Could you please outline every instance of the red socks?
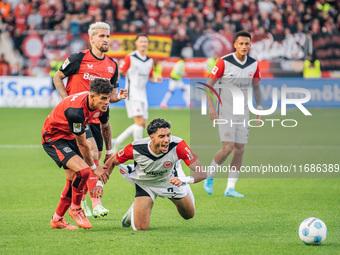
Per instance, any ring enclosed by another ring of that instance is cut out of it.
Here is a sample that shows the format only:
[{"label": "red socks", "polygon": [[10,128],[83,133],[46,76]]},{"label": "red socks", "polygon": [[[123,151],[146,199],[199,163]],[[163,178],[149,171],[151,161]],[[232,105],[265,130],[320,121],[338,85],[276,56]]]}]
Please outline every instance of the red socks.
[{"label": "red socks", "polygon": [[71,180],[66,180],[66,184],[63,191],[62,191],[59,203],[57,208],[56,211],[57,216],[63,217],[70,206],[71,204],[72,190],[71,186],[72,182]]},{"label": "red socks", "polygon": [[76,175],[73,180],[72,185],[72,204],[76,207],[80,208],[81,206],[81,202],[83,194],[83,190],[85,187],[87,181],[92,171],[90,167],[89,167],[76,172]]}]

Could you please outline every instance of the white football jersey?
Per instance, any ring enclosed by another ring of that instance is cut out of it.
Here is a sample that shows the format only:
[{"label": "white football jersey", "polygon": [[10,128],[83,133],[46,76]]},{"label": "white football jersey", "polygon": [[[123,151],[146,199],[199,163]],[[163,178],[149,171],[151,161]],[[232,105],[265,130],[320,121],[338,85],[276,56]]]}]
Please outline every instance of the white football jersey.
[{"label": "white football jersey", "polygon": [[123,61],[119,68],[121,71],[126,72],[125,88],[128,92],[127,100],[131,100],[147,102],[146,86],[149,79],[153,74],[153,59],[152,59],[145,55],[144,57],[139,54],[138,51],[134,51],[126,56]]},{"label": "white football jersey", "polygon": [[168,152],[157,155],[150,149],[151,138],[147,138],[141,139],[130,144],[116,154],[117,159],[121,164],[131,159],[134,160],[135,169],[129,168],[129,174],[130,178],[139,182],[141,181],[146,185],[153,186],[168,182],[171,175],[176,177],[176,162],[181,159],[189,166],[192,163],[197,160],[197,155],[193,154],[185,141],[178,137],[171,136]]},{"label": "white football jersey", "polygon": [[219,79],[214,87],[217,91],[221,99],[222,103],[222,108],[219,103],[218,112],[223,111],[228,114],[233,114],[233,100],[241,100],[241,97],[233,96],[231,89],[236,88],[241,89],[236,91],[242,92],[244,100],[244,111],[245,115],[249,115],[248,100],[248,90],[251,86],[253,82],[259,82],[261,79],[258,63],[254,58],[248,56],[247,55],[243,63],[235,57],[235,53],[231,53],[219,59],[213,69],[210,75],[210,78]]}]

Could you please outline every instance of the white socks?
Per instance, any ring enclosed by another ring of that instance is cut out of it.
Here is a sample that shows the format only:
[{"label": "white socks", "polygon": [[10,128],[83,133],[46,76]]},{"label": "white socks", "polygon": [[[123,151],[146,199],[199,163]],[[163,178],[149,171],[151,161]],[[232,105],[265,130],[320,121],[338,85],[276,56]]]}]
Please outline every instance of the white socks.
[{"label": "white socks", "polygon": [[133,135],[134,139],[134,141],[143,138],[143,130],[144,130],[143,126],[139,126],[135,124],[133,124],[126,129],[116,138],[114,146],[114,150],[117,152],[120,146],[124,141],[126,139]]},{"label": "white socks", "polygon": [[172,92],[168,91],[165,95],[161,103],[161,104],[165,104],[166,105],[168,101],[171,97],[172,96]]},{"label": "white socks", "polygon": [[226,190],[230,190],[228,189],[231,188],[235,189],[235,186],[239,176],[240,172],[241,171],[230,171],[229,174],[228,179],[227,186]]},{"label": "white socks", "polygon": [[145,127],[141,126],[135,124],[134,126],[133,135],[134,141],[138,140],[143,138],[143,132],[144,128]]},{"label": "white socks", "polygon": [[218,165],[219,166],[214,160],[214,158],[213,158],[211,163],[209,167],[208,168],[207,174],[207,178],[214,178]]},{"label": "white socks", "polygon": [[190,85],[185,85],[185,88],[183,92],[183,99],[185,102],[187,107],[190,107]]},{"label": "white socks", "polygon": [[132,136],[133,132],[134,132],[135,124],[134,124],[130,126],[121,133],[116,139],[115,144],[119,145],[118,146],[123,143],[124,140],[131,136]]}]

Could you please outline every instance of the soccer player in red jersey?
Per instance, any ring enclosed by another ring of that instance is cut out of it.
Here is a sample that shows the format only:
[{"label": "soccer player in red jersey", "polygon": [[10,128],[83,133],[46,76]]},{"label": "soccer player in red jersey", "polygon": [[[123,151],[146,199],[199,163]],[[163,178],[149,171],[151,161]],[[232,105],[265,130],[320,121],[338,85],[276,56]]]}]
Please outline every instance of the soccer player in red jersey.
[{"label": "soccer player in red jersey", "polygon": [[153,77],[153,59],[149,58],[146,54],[149,42],[147,34],[142,33],[137,35],[135,40],[136,50],[125,57],[124,60],[119,67],[121,75],[126,77],[125,86],[128,93],[127,98],[125,102],[127,111],[128,118],[134,118],[134,123],[127,128],[116,139],[112,139],[114,144],[113,149],[114,153],[117,152],[124,140],[133,135],[134,141],[143,138],[143,131],[146,126],[148,115],[148,104],[146,90],[146,86],[148,81],[155,83],[156,82],[162,82],[162,77]]},{"label": "soccer player in red jersey", "polygon": [[[108,51],[110,34],[110,26],[103,22],[98,22],[90,25],[88,32],[92,48],[89,50],[85,50],[72,55],[68,57],[54,77],[55,84],[60,94],[63,99],[70,95],[84,91],[89,91],[89,83],[96,78],[107,80],[113,85],[114,89],[109,102],[115,102],[126,98],[127,94],[126,90],[120,90],[120,94],[115,91],[118,86],[118,70],[117,63],[104,53]],[[111,144],[111,129],[110,125],[102,126],[97,118],[90,121],[86,133],[86,139],[90,146],[92,155],[97,166],[102,155],[103,145],[103,137],[106,147],[106,153],[104,162],[113,155]],[[97,184],[97,177],[92,173],[87,183],[87,188],[84,189],[84,194],[82,202],[83,207],[87,216],[93,215],[85,200],[87,191],[92,189]],[[102,202],[97,198],[91,197],[94,217],[102,217],[108,214],[109,210],[103,207]],[[63,79],[68,77],[66,88],[63,83]]]},{"label": "soccer player in red jersey", "polygon": [[[194,197],[189,184],[199,182],[207,177],[198,158],[190,149],[184,140],[178,137],[172,136],[170,130],[170,123],[159,118],[154,120],[148,125],[147,130],[149,137],[135,141],[127,146],[107,161],[104,167],[109,174],[111,174],[114,166],[118,166],[123,177],[136,186],[136,193],[134,201],[127,213],[123,216],[122,223],[122,227],[128,227],[132,225],[134,230],[147,230],[149,226],[151,210],[157,196],[169,198],[173,202],[181,216],[185,219],[193,218],[195,213]],[[181,168],[181,164],[176,164],[182,159],[194,173],[190,176],[186,176]],[[104,193],[100,182],[91,192],[96,196],[100,196]],[[134,165],[121,165],[128,160],[134,160]]]},{"label": "soccer player in red jersey", "polygon": [[52,111],[46,119],[42,131],[42,141],[43,147],[46,152],[56,163],[59,167],[63,166],[66,177],[66,185],[61,194],[60,201],[55,213],[52,218],[50,223],[53,228],[70,229],[78,229],[62,219],[70,206],[69,214],[76,222],[78,226],[85,228],[92,228],[91,224],[88,220],[81,206],[81,202],[83,194],[83,190],[92,171],[97,176],[105,183],[108,178],[102,167],[95,164],[91,155],[90,147],[86,141],[85,129],[91,119],[98,118],[102,125],[108,125],[109,116],[108,105],[113,89],[109,81],[101,79],[96,79],[90,83],[90,90],[69,96],[59,103]]},{"label": "soccer player in red jersey", "polygon": [[[211,97],[207,96],[208,101],[210,120],[221,119],[228,120],[228,124],[223,125],[219,125],[219,133],[222,144],[222,149],[216,153],[209,168],[213,170],[208,172],[208,177],[204,182],[204,189],[208,194],[212,194],[213,190],[213,179],[216,171],[224,162],[228,156],[233,152],[233,156],[230,163],[230,169],[227,186],[223,196],[230,197],[244,197],[244,195],[239,193],[235,190],[235,186],[238,179],[245,149],[245,145],[248,141],[249,131],[248,120],[249,122],[248,95],[248,89],[252,86],[255,99],[259,110],[263,109],[261,103],[261,91],[259,85],[261,78],[258,63],[255,59],[251,58],[248,54],[251,44],[251,35],[245,31],[236,32],[234,46],[236,50],[235,52],[219,58],[210,75],[207,84],[213,87],[217,81],[219,81],[215,88],[219,89],[219,94],[223,105],[219,104],[216,108]],[[232,90],[242,93],[244,100],[242,107],[244,111],[244,115],[238,115],[234,114],[234,101],[238,100],[237,96],[233,97]],[[262,119],[261,115],[257,115],[256,118]]]}]

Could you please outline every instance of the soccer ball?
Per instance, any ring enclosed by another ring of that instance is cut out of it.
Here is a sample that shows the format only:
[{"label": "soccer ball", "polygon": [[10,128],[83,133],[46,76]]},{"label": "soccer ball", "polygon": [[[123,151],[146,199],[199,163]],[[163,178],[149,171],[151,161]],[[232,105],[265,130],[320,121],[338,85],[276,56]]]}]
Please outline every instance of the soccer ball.
[{"label": "soccer ball", "polygon": [[309,245],[316,245],[320,244],[326,239],[327,235],[327,228],[324,222],[321,220],[317,218],[312,217],[306,219],[300,224],[299,231],[299,236],[302,241],[306,244]]}]

